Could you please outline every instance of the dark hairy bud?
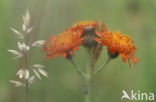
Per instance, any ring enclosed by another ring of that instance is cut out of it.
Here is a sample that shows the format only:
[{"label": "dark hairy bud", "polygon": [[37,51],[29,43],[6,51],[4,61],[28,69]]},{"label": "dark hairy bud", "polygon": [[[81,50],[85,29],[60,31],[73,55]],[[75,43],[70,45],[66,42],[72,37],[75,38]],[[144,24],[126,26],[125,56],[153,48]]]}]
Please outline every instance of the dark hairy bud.
[{"label": "dark hairy bud", "polygon": [[113,54],[108,51],[108,56],[113,59],[117,57],[118,57],[119,53],[117,52],[114,54]]},{"label": "dark hairy bud", "polygon": [[84,46],[89,48],[93,46],[97,45],[97,43],[94,39],[93,37],[97,37],[95,33],[95,28],[91,26],[86,26],[84,31],[81,37],[87,36],[86,37],[84,40]]}]

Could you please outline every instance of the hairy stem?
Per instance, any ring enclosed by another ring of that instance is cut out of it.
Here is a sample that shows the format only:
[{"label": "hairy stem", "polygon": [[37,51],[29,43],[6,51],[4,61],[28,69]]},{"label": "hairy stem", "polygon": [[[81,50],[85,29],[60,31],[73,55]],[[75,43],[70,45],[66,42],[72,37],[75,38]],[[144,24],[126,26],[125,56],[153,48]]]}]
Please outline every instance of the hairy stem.
[{"label": "hairy stem", "polygon": [[91,102],[91,79],[92,77],[90,72],[89,69],[86,73],[85,83],[86,89],[85,98],[85,102]]},{"label": "hairy stem", "polygon": [[108,58],[105,62],[104,64],[103,64],[94,71],[93,74],[95,74],[99,72],[105,68],[111,60],[111,58],[109,56]]},{"label": "hairy stem", "polygon": [[88,63],[87,61],[86,67],[85,80],[85,89],[86,87],[85,92],[86,90],[85,95],[85,102],[91,102],[91,86],[92,72],[93,68],[94,70],[94,65],[92,63],[93,57],[94,59],[93,54],[93,48],[91,49],[89,49],[87,53],[88,59]]},{"label": "hairy stem", "polygon": [[72,64],[77,71],[80,75],[80,77],[81,75],[84,80],[85,78],[85,74],[81,69],[80,67],[79,69],[79,67],[75,62],[73,59],[73,58],[69,59],[68,59]]},{"label": "hairy stem", "polygon": [[87,93],[85,95],[85,102],[91,102],[91,84],[90,80],[87,80],[86,86],[87,90]]}]

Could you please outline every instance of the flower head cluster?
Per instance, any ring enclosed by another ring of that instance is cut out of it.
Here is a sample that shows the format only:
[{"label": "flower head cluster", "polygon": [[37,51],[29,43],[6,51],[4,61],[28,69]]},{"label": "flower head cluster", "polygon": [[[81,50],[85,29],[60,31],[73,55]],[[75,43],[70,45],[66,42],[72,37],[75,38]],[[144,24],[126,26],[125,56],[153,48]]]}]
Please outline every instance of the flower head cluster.
[{"label": "flower head cluster", "polygon": [[78,50],[79,48],[77,47],[85,43],[84,39],[86,38],[86,35],[83,35],[85,31],[86,28],[89,27],[96,28],[97,24],[97,22],[93,21],[82,21],[78,22],[65,31],[60,33],[60,34],[56,35],[58,36],[53,35],[48,39],[50,40],[46,42],[44,46],[43,51],[45,51],[49,53],[44,56],[49,58],[46,60],[52,59],[50,58],[54,58],[59,55],[60,55],[64,58],[67,58],[73,56],[73,50]]},{"label": "flower head cluster", "polygon": [[134,55],[137,49],[136,48],[134,45],[134,41],[131,40],[129,36],[125,35],[122,35],[120,31],[118,31],[113,33],[112,32],[98,33],[97,31],[97,35],[101,38],[95,38],[96,41],[100,43],[101,43],[101,45],[107,46],[107,48],[109,52],[110,56],[111,56],[115,55],[120,54],[121,59],[122,57],[123,62],[126,62],[127,59],[129,63],[130,68],[131,66],[130,60],[132,60],[133,64],[135,64],[140,60],[136,58],[135,57]]},{"label": "flower head cluster", "polygon": [[61,33],[57,36],[52,35],[49,39],[49,41],[45,43],[43,50],[48,52],[48,54],[44,56],[49,58],[47,59],[54,58],[59,55],[60,55],[65,58],[67,58],[69,54],[71,56],[73,55],[73,51],[74,49],[77,50],[78,48],[78,46],[83,45],[88,48],[92,48],[93,46],[97,46],[98,42],[101,46],[107,46],[110,58],[114,58],[120,54],[120,55],[123,60],[123,62],[126,62],[127,59],[129,63],[130,68],[131,67],[130,60],[132,60],[133,64],[135,64],[140,60],[136,58],[135,59],[134,53],[135,55],[136,49],[134,43],[127,35],[122,35],[119,31],[114,33],[107,31],[107,27],[103,24],[103,22],[90,21],[84,20],[86,21],[81,21],[76,23],[73,25],[67,30]]},{"label": "flower head cluster", "polygon": [[[16,75],[18,75],[20,79],[25,78],[23,79],[28,80],[28,83],[31,84],[34,82],[35,78],[35,77],[33,74],[30,78],[30,71],[34,72],[35,75],[40,79],[41,79],[40,74],[42,74],[42,75],[47,77],[47,75],[48,73],[43,70],[43,66],[38,64],[32,65],[32,66],[30,65],[29,67],[28,60],[28,52],[30,49],[30,45],[28,45],[27,39],[31,32],[33,28],[34,27],[30,26],[30,15],[28,11],[27,11],[25,15],[23,17],[23,22],[24,22],[22,26],[23,33],[22,33],[19,31],[13,28],[10,28],[15,34],[17,38],[22,39],[23,39],[23,42],[22,43],[18,41],[17,43],[19,51],[17,50],[11,50],[13,49],[7,50],[15,56],[14,59],[21,58],[23,58],[20,60],[24,60],[25,64],[24,64],[23,68],[19,69],[19,70]],[[42,45],[46,42],[43,40],[38,40],[40,41],[36,41],[31,45],[34,46],[44,46]],[[25,83],[21,82],[22,81],[17,81],[11,80],[10,82],[14,83],[16,87],[17,86],[25,86]]]},{"label": "flower head cluster", "polygon": [[52,58],[55,58],[56,56],[60,55],[64,58],[69,57],[71,55],[72,57],[73,53],[74,55],[73,50],[77,50],[79,49],[78,46],[82,44],[82,40],[85,38],[80,38],[80,34],[76,32],[72,32],[71,30],[66,30],[66,31],[61,33],[57,36],[52,35],[49,39],[49,41],[45,43],[45,45],[43,51],[47,51],[48,53],[48,54],[44,56],[49,58],[48,59],[48,60]]}]

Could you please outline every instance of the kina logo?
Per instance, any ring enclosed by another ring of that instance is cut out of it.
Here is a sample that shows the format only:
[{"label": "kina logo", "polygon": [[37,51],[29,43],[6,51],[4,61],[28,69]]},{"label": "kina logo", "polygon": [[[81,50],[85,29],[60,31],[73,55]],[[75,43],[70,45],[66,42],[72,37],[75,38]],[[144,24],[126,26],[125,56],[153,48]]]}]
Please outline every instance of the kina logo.
[{"label": "kina logo", "polygon": [[134,101],[138,100],[143,101],[153,101],[155,96],[154,97],[154,93],[150,92],[151,93],[144,92],[140,92],[140,90],[136,91],[136,92],[133,90],[130,91],[130,94],[129,94],[124,90],[122,90],[122,94],[123,94],[121,98],[121,100],[127,100]]}]

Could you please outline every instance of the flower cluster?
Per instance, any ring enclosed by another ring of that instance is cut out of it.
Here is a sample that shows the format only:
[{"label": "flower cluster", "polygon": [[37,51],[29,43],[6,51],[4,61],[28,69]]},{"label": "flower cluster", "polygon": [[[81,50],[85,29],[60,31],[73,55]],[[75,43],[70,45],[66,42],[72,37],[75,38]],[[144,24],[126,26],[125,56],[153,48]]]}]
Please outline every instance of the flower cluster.
[{"label": "flower cluster", "polygon": [[[47,74],[49,74],[42,69],[45,67],[39,64],[29,65],[28,56],[29,58],[28,54],[28,50],[29,52],[30,50],[31,45],[28,44],[28,40],[27,40],[32,31],[33,27],[31,26],[30,25],[30,15],[28,11],[27,11],[25,15],[23,17],[23,22],[24,22],[22,26],[23,33],[20,32],[20,31],[13,29],[15,28],[9,28],[13,31],[17,38],[21,39],[22,43],[18,41],[17,44],[19,51],[17,50],[11,50],[13,49],[7,50],[15,56],[13,59],[15,59],[22,58],[19,60],[24,60],[24,63],[23,68],[19,69],[19,70],[16,75],[18,75],[21,80],[23,78],[28,81],[29,84],[32,84],[34,82],[35,78],[35,77],[33,74],[30,78],[30,71],[34,72],[35,75],[40,79],[41,79],[40,74],[47,77]],[[43,40],[38,40],[40,41],[35,41],[32,45],[32,46],[36,46],[40,47],[44,45],[45,41]],[[11,80],[10,82],[14,83],[16,87],[17,86],[26,86],[26,83],[20,82],[22,81],[17,81]]]},{"label": "flower cluster", "polygon": [[44,56],[49,58],[47,59],[54,58],[59,55],[63,56],[63,58],[68,58],[69,56],[73,56],[73,50],[78,50],[78,46],[83,45],[88,48],[90,48],[99,44],[101,45],[99,46],[106,46],[108,50],[108,53],[110,58],[114,58],[119,55],[125,63],[127,59],[129,63],[130,68],[131,67],[130,60],[132,60],[133,64],[136,64],[139,60],[134,55],[137,49],[136,48],[134,45],[134,42],[126,35],[122,35],[120,31],[112,33],[113,32],[107,31],[107,27],[103,24],[104,25],[100,25],[100,23],[95,21],[90,21],[84,20],[86,21],[81,21],[71,26],[70,28],[56,36],[52,35],[49,39],[49,41],[45,43],[43,50],[44,51],[48,52],[49,53]]}]

